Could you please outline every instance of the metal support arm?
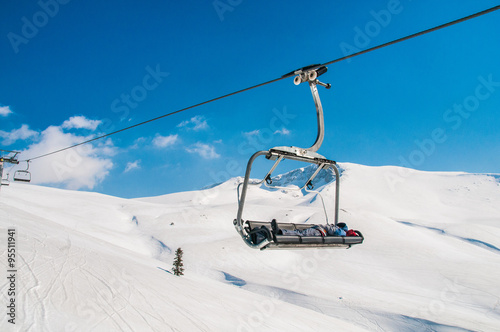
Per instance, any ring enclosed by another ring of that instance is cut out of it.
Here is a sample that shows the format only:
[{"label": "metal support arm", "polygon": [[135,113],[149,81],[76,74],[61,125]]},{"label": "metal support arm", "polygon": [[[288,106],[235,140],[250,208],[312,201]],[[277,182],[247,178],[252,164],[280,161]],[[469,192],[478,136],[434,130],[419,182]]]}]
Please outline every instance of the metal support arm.
[{"label": "metal support arm", "polygon": [[314,144],[309,148],[307,150],[315,152],[319,149],[322,144],[324,137],[324,123],[323,110],[316,84],[316,82],[310,82],[309,84],[312,93],[316,108],[317,117],[318,131],[316,140]]},{"label": "metal support arm", "polygon": [[[322,168],[332,167],[334,170],[336,178],[335,207],[334,214],[334,222],[336,226],[338,222],[339,206],[340,175],[335,162],[327,159],[317,159],[313,161],[306,157],[281,154],[272,149],[268,151],[259,151],[253,154],[248,163],[247,166],[243,183],[239,185],[237,189],[238,193],[238,210],[237,217],[233,222],[236,229],[246,244],[252,248],[260,249],[266,246],[270,243],[268,238],[257,244],[253,243],[250,236],[244,228],[242,217],[249,184],[256,185],[262,184],[271,172],[268,172],[264,179],[255,183],[250,183],[250,176],[253,163],[259,156],[266,156],[269,160],[272,155],[275,155],[277,162],[274,164],[273,169],[277,166],[277,163],[283,159],[288,159],[318,164],[318,168],[301,189],[305,187],[319,172]],[[240,192],[240,186],[242,186],[241,191],[241,195]]]},{"label": "metal support arm", "polygon": [[[318,84],[329,89],[332,85],[323,83],[316,78],[326,72],[326,67],[322,66],[312,65],[298,70],[294,72],[296,76],[293,82],[297,85],[308,81],[316,108],[318,131],[316,139],[313,145],[307,149],[291,146],[285,146],[275,147],[267,151],[259,151],[253,154],[248,162],[243,183],[239,184],[237,189],[238,193],[238,211],[237,216],[233,223],[237,231],[241,236],[246,244],[252,248],[263,249],[272,241],[268,238],[258,243],[253,243],[250,235],[243,225],[242,216],[249,184],[256,185],[264,183],[270,184],[272,182],[271,178],[271,174],[282,160],[286,159],[300,161],[317,164],[318,168],[301,189],[308,187],[321,169],[332,167],[334,170],[336,178],[335,215],[334,219],[335,225],[338,223],[339,205],[339,191],[340,175],[337,167],[335,161],[329,160],[317,153],[322,144],[324,137],[324,123],[323,110],[319,95],[317,88]],[[250,176],[252,165],[256,158],[265,155],[267,159],[275,161],[274,165],[266,175],[263,180],[254,183],[250,183]],[[242,186],[240,193],[240,188]]]}]

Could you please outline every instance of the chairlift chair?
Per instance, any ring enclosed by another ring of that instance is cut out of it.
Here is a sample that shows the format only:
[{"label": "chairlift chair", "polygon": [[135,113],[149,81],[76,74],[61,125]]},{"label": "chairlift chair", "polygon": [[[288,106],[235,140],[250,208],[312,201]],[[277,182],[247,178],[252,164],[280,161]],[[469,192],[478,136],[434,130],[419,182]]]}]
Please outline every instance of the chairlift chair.
[{"label": "chairlift chair", "polygon": [[[356,231],[358,236],[301,236],[279,235],[273,232],[272,221],[255,221],[242,219],[247,193],[248,185],[259,185],[263,184],[271,188],[280,189],[281,187],[272,186],[271,175],[281,161],[286,159],[316,164],[317,168],[302,187],[297,189],[313,192],[313,181],[322,169],[333,168],[336,178],[334,225],[338,225],[339,205],[340,174],[335,161],[326,158],[316,152],[322,144],[324,136],[324,124],[323,111],[317,88],[318,84],[328,89],[332,86],[321,82],[316,78],[328,71],[325,66],[317,65],[312,65],[300,69],[286,75],[289,76],[296,75],[294,79],[295,86],[308,81],[316,107],[318,131],[315,143],[309,148],[279,146],[266,151],[258,151],[252,155],[247,165],[244,181],[238,185],[237,191],[239,204],[237,216],[233,223],[237,231],[248,246],[255,249],[294,249],[317,248],[347,248],[363,242],[364,238],[361,233]],[[253,162],[260,156],[265,156],[267,160],[275,161],[271,169],[261,181],[250,183],[250,175]],[[299,230],[315,226],[314,224],[300,224],[277,222],[278,229]],[[316,192],[322,200],[326,223],[329,224],[325,206],[321,194]]]},{"label": "chairlift chair", "polygon": [[9,179],[9,173],[7,173],[7,177],[5,178],[3,178],[3,158],[0,158],[0,185],[8,186],[9,184],[8,177]]},{"label": "chairlift chair", "polygon": [[27,170],[29,170],[29,161],[27,161],[27,166],[26,170],[16,170],[13,177],[14,181],[24,182],[28,182],[28,184],[31,180],[31,173]]},{"label": "chairlift chair", "polygon": [[10,185],[9,178],[9,173],[7,173],[6,178],[4,178],[2,177],[1,181],[1,185],[4,186],[8,186]]}]

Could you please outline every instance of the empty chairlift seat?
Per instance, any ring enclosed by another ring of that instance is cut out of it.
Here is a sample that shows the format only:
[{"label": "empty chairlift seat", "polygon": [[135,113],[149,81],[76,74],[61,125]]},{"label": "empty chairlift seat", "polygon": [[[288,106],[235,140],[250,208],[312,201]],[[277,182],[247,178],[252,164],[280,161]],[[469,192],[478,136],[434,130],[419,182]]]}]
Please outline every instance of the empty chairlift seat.
[{"label": "empty chairlift seat", "polygon": [[14,178],[13,176],[14,181],[26,182],[30,182],[31,180],[31,173],[25,170],[19,170],[14,173]]},{"label": "empty chairlift seat", "polygon": [[31,174],[29,171],[29,163],[30,161],[28,159],[27,164],[27,168],[24,170],[18,170],[15,172],[13,177],[14,181],[26,182],[30,182],[31,180]]}]

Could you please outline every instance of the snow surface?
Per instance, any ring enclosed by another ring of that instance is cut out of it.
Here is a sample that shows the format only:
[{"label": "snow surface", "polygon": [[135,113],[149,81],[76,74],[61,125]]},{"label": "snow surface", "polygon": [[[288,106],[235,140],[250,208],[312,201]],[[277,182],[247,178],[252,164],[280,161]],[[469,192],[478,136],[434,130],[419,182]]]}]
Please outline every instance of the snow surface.
[{"label": "snow surface", "polygon": [[[16,326],[7,322],[8,284],[5,277],[0,283],[1,331],[470,331],[500,331],[500,175],[422,172],[396,167],[371,167],[341,163],[341,220],[364,234],[365,243],[346,250],[259,251],[247,248],[231,224],[237,213],[236,187],[242,178],[236,178],[209,189],[141,199],[123,199],[94,193],[62,190],[26,184],[14,183],[0,190],[0,265],[7,271],[7,229],[15,226],[17,234]],[[243,218],[255,220],[277,219],[284,222],[323,222],[321,203],[316,194],[290,190],[272,191],[264,187],[251,187]],[[317,184],[329,208],[333,207],[335,187],[333,175],[321,174]],[[185,275],[179,278],[171,273],[174,252],[179,246],[184,250]],[[305,179],[313,169],[306,167],[275,178],[281,184]]]}]

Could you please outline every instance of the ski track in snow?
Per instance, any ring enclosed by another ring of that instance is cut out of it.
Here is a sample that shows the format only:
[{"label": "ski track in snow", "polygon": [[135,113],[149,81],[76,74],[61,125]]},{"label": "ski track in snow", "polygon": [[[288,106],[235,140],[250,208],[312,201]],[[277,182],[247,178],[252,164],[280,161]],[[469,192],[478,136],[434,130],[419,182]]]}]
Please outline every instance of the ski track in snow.
[{"label": "ski track in snow", "polygon": [[294,305],[318,312],[322,314],[334,317],[349,317],[350,320],[360,327],[372,331],[387,331],[392,330],[405,332],[422,331],[473,331],[455,326],[440,324],[429,320],[416,318],[403,315],[392,314],[371,310],[356,308],[343,298],[337,299],[329,299],[303,294],[283,288],[252,284],[247,284],[244,280],[226,273],[222,271],[227,282],[237,287],[266,296],[272,293],[272,298],[287,302]]},{"label": "ski track in snow", "polygon": [[453,238],[460,240],[479,247],[490,251],[497,254],[500,254],[500,248],[497,247],[489,243],[476,239],[468,238],[455,235],[449,233],[443,229],[438,228],[429,226],[426,226],[411,222],[407,221],[396,221],[402,224],[413,227],[418,227],[437,232],[437,233]]}]

